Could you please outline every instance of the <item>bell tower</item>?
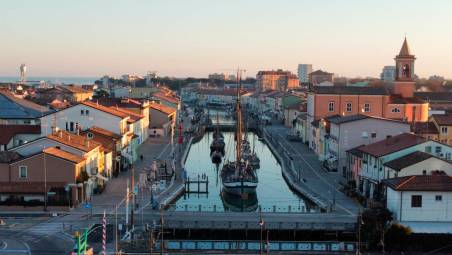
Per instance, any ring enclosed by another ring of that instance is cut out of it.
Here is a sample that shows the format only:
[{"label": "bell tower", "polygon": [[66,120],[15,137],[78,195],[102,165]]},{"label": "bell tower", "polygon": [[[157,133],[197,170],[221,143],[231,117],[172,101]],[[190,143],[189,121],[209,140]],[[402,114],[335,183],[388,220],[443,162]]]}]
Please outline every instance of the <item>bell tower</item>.
[{"label": "bell tower", "polygon": [[414,55],[412,54],[407,41],[406,36],[399,54],[395,58],[396,69],[396,73],[394,87],[394,94],[400,94],[402,97],[407,98],[413,97],[415,87],[414,74],[414,63],[416,59]]}]

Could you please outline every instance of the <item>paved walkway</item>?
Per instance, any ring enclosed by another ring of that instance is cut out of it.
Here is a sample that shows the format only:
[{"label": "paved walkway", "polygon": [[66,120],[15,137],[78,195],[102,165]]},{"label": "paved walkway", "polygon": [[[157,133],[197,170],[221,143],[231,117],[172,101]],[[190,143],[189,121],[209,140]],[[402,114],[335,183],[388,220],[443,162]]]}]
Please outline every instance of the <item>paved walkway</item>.
[{"label": "paved walkway", "polygon": [[333,204],[333,210],[339,213],[344,213],[355,216],[359,213],[359,205],[353,200],[340,191],[342,178],[339,173],[328,172],[322,168],[321,162],[318,159],[317,155],[304,144],[300,142],[292,142],[287,139],[286,135],[289,129],[280,125],[276,125],[267,127],[266,130],[277,140],[278,140],[284,149],[286,154],[289,153],[293,159],[295,171],[300,171],[300,173],[303,183],[323,198]]}]

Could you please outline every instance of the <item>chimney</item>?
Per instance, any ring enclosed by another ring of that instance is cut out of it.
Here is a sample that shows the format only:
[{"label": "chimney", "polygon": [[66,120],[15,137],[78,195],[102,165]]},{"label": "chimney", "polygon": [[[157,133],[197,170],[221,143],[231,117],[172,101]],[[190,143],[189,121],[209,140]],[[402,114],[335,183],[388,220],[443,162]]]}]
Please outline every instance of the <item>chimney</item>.
[{"label": "chimney", "polygon": [[386,141],[386,145],[387,145],[391,144],[390,139],[392,136],[391,135],[387,135],[385,141]]}]

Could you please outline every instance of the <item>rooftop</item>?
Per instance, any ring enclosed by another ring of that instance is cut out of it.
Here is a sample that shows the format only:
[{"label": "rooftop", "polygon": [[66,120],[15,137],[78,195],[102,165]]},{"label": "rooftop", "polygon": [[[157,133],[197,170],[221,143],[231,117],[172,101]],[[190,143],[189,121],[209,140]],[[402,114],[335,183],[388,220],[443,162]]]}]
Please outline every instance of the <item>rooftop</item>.
[{"label": "rooftop", "polygon": [[128,115],[127,114],[117,110],[116,109],[111,107],[107,107],[95,102],[89,101],[85,101],[80,104],[82,104],[98,110],[101,111],[105,112],[118,117],[123,118],[123,119],[128,117]]},{"label": "rooftop", "polygon": [[313,92],[317,94],[334,94],[355,95],[388,95],[389,93],[385,88],[377,87],[361,87],[339,86],[316,86],[313,88]]},{"label": "rooftop", "polygon": [[404,41],[399,53],[398,57],[412,57],[414,56],[411,51],[407,41],[406,36],[404,40]]},{"label": "rooftop", "polygon": [[156,92],[158,93],[154,93],[153,96],[154,97],[158,99],[166,101],[174,104],[178,104],[180,100],[176,97],[171,95],[168,95],[168,93]]},{"label": "rooftop", "polygon": [[60,158],[70,161],[77,164],[82,162],[86,160],[85,158],[81,157],[57,148],[55,147],[51,147],[44,150],[44,153]]},{"label": "rooftop", "polygon": [[0,90],[0,119],[33,119],[41,117],[51,112],[48,108],[24,99],[16,97],[9,92],[4,90]]},{"label": "rooftop", "polygon": [[436,126],[433,122],[416,122],[413,127],[413,132],[416,134],[439,134],[439,132]]},{"label": "rooftop", "polygon": [[357,115],[340,116],[342,115],[335,115],[325,118],[328,122],[336,124],[341,124],[349,122],[357,121],[365,119],[373,119],[385,121],[397,122],[401,123],[405,123],[405,122],[398,120],[385,118],[379,117],[370,116],[359,114],[355,114]]},{"label": "rooftop", "polygon": [[175,113],[177,110],[175,108],[171,107],[161,104],[155,103],[151,103],[150,106],[151,109],[155,109],[156,110],[164,113],[169,115]]},{"label": "rooftop", "polygon": [[321,70],[317,70],[312,72],[311,71],[310,75],[331,75],[334,73],[329,73]]},{"label": "rooftop", "polygon": [[414,95],[415,97],[420,98],[428,102],[447,102],[452,103],[452,92],[415,92]]},{"label": "rooftop", "polygon": [[390,99],[389,103],[392,104],[421,104],[426,103],[425,101],[417,97],[405,98],[400,95],[394,94],[393,93],[390,97]]},{"label": "rooftop", "polygon": [[90,132],[96,134],[102,135],[103,136],[112,138],[117,139],[121,139],[122,136],[118,134],[114,133],[110,131],[96,126],[92,126],[91,128],[85,131],[81,132],[81,134],[84,134]]},{"label": "rooftop", "polygon": [[47,138],[48,138],[66,145],[76,148],[85,152],[89,152],[96,148],[100,146],[100,144],[87,138],[86,137],[70,133],[71,132],[60,130],[55,133],[47,136]]},{"label": "rooftop", "polygon": [[436,114],[432,115],[432,117],[436,123],[440,126],[444,126],[443,125],[447,126],[451,126],[452,124],[452,115],[450,112],[449,114],[439,115]]},{"label": "rooftop", "polygon": [[374,143],[359,148],[360,151],[364,153],[369,154],[375,157],[380,157],[391,153],[396,152],[409,147],[422,143],[426,141],[426,139],[420,136],[408,133],[404,133],[402,134],[388,138],[384,140]]},{"label": "rooftop", "polygon": [[416,151],[385,163],[384,165],[394,170],[399,171],[405,168],[418,163],[426,160],[434,156],[430,154],[420,151]]},{"label": "rooftop", "polygon": [[9,142],[15,135],[20,134],[39,134],[41,133],[41,129],[40,125],[0,125],[0,144],[8,144]]},{"label": "rooftop", "polygon": [[123,113],[127,114],[130,118],[131,122],[135,122],[143,118],[144,118],[144,116],[134,112],[133,111],[118,107],[113,107],[113,106],[109,108],[112,108]]},{"label": "rooftop", "polygon": [[447,175],[417,175],[413,176],[407,176],[383,180],[383,183],[389,187],[394,190],[401,191],[452,191],[452,177]]}]

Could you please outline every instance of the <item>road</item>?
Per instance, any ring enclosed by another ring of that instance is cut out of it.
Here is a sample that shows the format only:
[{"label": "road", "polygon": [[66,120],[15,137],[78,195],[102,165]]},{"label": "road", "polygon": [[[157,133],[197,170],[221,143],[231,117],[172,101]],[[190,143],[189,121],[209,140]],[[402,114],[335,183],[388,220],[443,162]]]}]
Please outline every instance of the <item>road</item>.
[{"label": "road", "polygon": [[344,213],[349,215],[356,216],[359,212],[359,205],[353,200],[340,191],[340,189],[344,180],[340,174],[336,172],[327,172],[322,166],[316,154],[312,151],[304,144],[300,142],[292,142],[287,139],[286,135],[289,129],[280,125],[274,125],[265,128],[270,132],[271,136],[278,140],[286,151],[290,154],[293,159],[295,169],[300,172],[304,184],[321,196],[323,199],[327,200],[334,205],[333,208],[337,213]]}]

